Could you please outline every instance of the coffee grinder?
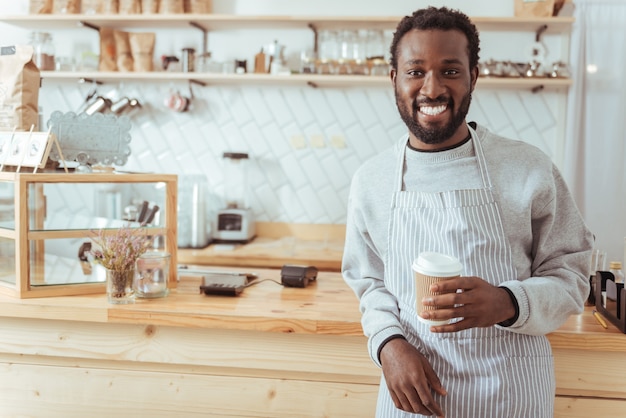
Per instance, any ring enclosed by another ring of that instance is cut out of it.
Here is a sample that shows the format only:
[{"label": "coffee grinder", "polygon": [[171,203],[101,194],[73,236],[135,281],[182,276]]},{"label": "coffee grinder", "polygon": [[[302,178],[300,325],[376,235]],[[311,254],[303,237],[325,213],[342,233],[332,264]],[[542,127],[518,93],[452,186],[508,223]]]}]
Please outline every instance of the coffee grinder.
[{"label": "coffee grinder", "polygon": [[247,243],[255,236],[255,222],[253,213],[247,201],[249,195],[247,173],[249,158],[247,153],[233,152],[223,152],[224,172],[224,193],[225,207],[217,212],[217,226],[214,235],[214,239],[219,242]]}]

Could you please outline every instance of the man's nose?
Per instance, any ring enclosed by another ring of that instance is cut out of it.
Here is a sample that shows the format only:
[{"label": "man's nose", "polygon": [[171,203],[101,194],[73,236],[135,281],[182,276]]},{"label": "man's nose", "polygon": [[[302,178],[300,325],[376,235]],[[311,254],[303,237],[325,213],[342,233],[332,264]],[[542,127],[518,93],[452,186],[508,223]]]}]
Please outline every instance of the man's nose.
[{"label": "man's nose", "polygon": [[421,94],[428,97],[433,98],[439,97],[441,95],[445,92],[445,88],[443,83],[440,77],[436,74],[432,72],[428,72],[425,76],[423,80],[423,84],[420,90]]}]

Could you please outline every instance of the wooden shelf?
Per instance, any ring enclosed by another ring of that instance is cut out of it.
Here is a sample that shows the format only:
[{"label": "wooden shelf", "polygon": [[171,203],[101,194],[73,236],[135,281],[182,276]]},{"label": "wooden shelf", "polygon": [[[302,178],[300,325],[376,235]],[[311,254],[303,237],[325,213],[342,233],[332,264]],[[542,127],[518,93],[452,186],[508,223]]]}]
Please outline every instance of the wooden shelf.
[{"label": "wooden shelf", "polygon": [[[178,28],[189,27],[193,24],[208,30],[247,29],[301,29],[309,27],[317,29],[339,28],[346,29],[394,29],[402,16],[296,16],[193,14],[152,15],[148,14],[134,15],[89,15],[76,14],[72,15],[35,15],[5,16],[0,18],[2,22],[29,29],[70,29],[80,27],[83,21],[93,26],[122,27],[137,27]],[[574,17],[528,18],[506,17],[472,17],[473,21],[480,30],[525,31],[534,31],[546,24],[548,32],[560,32],[569,29],[574,21]]]},{"label": "wooden shelf", "polygon": [[503,78],[487,77],[485,78],[479,78],[477,84],[478,88],[491,88],[514,89],[568,89],[572,84],[572,79],[566,78]]},{"label": "wooden shelf", "polygon": [[[255,15],[191,14],[91,15],[58,15],[29,15],[0,17],[1,22],[29,29],[45,30],[60,29],[75,29],[81,26],[95,28],[103,26],[120,28],[124,27],[181,29],[182,28],[199,29],[203,31],[245,29],[310,29],[314,30],[343,28],[350,29],[394,29],[402,16],[301,16]],[[358,86],[362,87],[391,86],[387,76],[336,76],[309,74],[276,75],[260,74],[223,74],[156,72],[149,73],[59,72],[41,72],[44,80],[62,80],[83,79],[106,82],[126,80],[135,81],[194,81],[209,85],[257,84],[262,85],[308,85],[314,87],[345,87]],[[574,17],[527,18],[509,17],[472,17],[479,30],[496,31],[527,31],[561,33],[570,32]],[[529,89],[534,91],[545,89],[562,89],[571,86],[571,79],[530,78],[480,78],[478,85],[482,88]]]},{"label": "wooden shelf", "polygon": [[[312,87],[349,87],[353,86],[380,87],[391,87],[390,77],[382,76],[357,76],[305,74],[277,75],[248,73],[244,74],[187,73],[173,72],[150,72],[146,73],[120,72],[67,72],[45,71],[40,74],[45,84],[47,80],[84,81],[112,82],[127,81],[145,82],[160,81],[194,81],[208,85],[231,85],[246,84],[269,85],[308,85]],[[482,88],[532,89],[538,87],[557,89],[569,87],[572,83],[572,79],[532,78],[480,78],[477,85]]]}]

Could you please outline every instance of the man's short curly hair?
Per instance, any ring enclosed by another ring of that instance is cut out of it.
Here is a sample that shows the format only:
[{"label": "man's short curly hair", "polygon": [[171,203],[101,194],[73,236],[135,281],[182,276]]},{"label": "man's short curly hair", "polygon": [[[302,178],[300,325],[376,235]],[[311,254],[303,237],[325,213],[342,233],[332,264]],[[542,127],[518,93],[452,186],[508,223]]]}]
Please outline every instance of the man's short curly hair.
[{"label": "man's short curly hair", "polygon": [[445,7],[438,8],[432,7],[420,9],[416,11],[410,16],[405,16],[398,24],[391,43],[390,50],[390,63],[393,69],[397,69],[397,50],[398,44],[402,37],[408,32],[413,29],[422,30],[458,30],[465,34],[468,41],[468,51],[470,70],[478,65],[480,48],[479,34],[477,28],[471,21],[468,16],[457,10],[450,9]]}]

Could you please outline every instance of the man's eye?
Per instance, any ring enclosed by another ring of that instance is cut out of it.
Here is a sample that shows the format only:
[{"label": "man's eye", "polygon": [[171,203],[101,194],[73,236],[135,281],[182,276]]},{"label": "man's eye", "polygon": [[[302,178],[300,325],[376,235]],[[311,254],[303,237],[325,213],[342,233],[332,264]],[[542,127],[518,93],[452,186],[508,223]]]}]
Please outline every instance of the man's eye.
[{"label": "man's eye", "polygon": [[458,75],[459,73],[459,71],[455,69],[449,69],[444,72],[445,75],[451,76]]},{"label": "man's eye", "polygon": [[411,76],[418,77],[423,76],[423,72],[419,70],[410,70],[406,73]]}]

